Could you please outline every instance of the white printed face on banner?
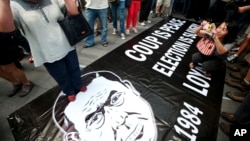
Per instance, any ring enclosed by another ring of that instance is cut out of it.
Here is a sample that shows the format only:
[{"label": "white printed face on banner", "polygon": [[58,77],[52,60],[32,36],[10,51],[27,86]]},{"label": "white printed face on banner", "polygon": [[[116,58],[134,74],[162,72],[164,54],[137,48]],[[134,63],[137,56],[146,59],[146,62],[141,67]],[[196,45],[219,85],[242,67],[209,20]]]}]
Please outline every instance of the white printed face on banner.
[{"label": "white printed face on banner", "polygon": [[157,134],[155,123],[152,111],[150,105],[143,98],[136,94],[135,94],[134,90],[127,85],[123,85],[120,81],[112,81],[100,76],[101,77],[94,78],[91,82],[87,87],[87,91],[78,93],[74,102],[70,102],[65,109],[64,113],[68,120],[73,123],[78,133],[80,140],[85,141],[96,141],[100,140],[111,141],[121,140],[126,141],[152,141],[156,140]]}]

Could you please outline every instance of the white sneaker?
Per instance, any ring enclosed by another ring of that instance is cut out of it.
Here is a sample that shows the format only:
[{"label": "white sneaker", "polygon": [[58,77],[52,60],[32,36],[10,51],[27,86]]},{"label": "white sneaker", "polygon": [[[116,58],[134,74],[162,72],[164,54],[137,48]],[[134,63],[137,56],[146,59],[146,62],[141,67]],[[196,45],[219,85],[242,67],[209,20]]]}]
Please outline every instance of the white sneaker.
[{"label": "white sneaker", "polygon": [[139,23],[141,26],[145,26],[146,25],[145,22],[141,22],[141,24],[139,21]]},{"label": "white sneaker", "polygon": [[113,30],[113,33],[111,34],[116,34],[117,30],[115,27]]},{"label": "white sneaker", "polygon": [[147,20],[146,23],[151,24],[149,23],[153,23],[149,20]]},{"label": "white sneaker", "polygon": [[125,36],[125,34],[123,33],[121,33],[121,39],[126,39]]},{"label": "white sneaker", "polygon": [[226,60],[229,62],[234,62],[238,57],[238,55],[237,54],[233,54],[233,55],[227,57]]}]

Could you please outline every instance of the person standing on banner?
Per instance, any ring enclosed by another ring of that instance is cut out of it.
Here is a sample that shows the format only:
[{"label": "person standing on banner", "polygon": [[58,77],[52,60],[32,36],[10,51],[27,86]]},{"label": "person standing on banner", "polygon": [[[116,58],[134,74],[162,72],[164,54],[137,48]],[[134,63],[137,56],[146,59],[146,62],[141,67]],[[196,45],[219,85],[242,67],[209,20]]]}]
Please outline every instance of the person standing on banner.
[{"label": "person standing on banner", "polygon": [[24,72],[15,65],[15,63],[17,60],[18,51],[18,47],[20,40],[20,32],[16,29],[11,11],[9,0],[0,0],[0,45],[1,43],[0,50],[0,77],[12,83],[13,87],[12,91],[8,94],[9,97],[13,96],[19,92],[19,96],[26,96],[32,89],[34,85],[31,81],[30,82]]},{"label": "person standing on banner", "polygon": [[[197,36],[201,37],[200,41],[197,44],[197,48],[200,50],[192,55],[192,61],[189,65],[190,68],[193,68],[199,64],[201,64],[202,69],[206,73],[203,75],[210,77],[212,72],[224,68],[225,66],[226,61],[225,60],[227,56],[228,51],[233,47],[233,43],[235,38],[237,34],[237,25],[235,21],[230,22],[226,21],[222,22],[217,28],[214,23],[210,23],[207,21],[202,21],[201,25],[196,28],[194,32]],[[204,52],[201,50],[204,49]],[[209,52],[210,54],[207,53]]]},{"label": "person standing on banner", "polygon": [[129,7],[128,8],[128,13],[126,21],[126,35],[130,35],[130,26],[132,23],[132,29],[134,33],[138,33],[138,31],[136,27],[137,23],[138,15],[141,3],[141,0],[131,0],[131,3]]},{"label": "person standing on banner", "polygon": [[150,14],[152,3],[154,1],[150,0],[141,0],[141,3],[139,17],[139,23],[141,26],[145,26],[147,22],[148,24],[151,23],[150,19],[149,21],[148,18]]},{"label": "person standing on banner", "polygon": [[[85,7],[86,7],[85,11],[85,15],[86,19],[90,25],[90,26],[94,31],[94,25],[97,18],[99,18],[101,25],[102,29],[101,30],[101,40],[103,47],[108,47],[107,37],[108,27],[108,1],[106,0],[86,0],[86,4]],[[94,37],[95,37],[94,33],[86,37],[86,43],[84,47],[85,48],[91,47],[94,46]]]},{"label": "person standing on banner", "polygon": [[120,30],[120,33],[121,39],[125,39],[125,23],[124,25],[125,21],[125,0],[119,0],[118,4],[117,2],[109,2],[111,10],[113,23],[113,33],[111,34],[116,34],[117,32],[117,14],[119,13]]},{"label": "person standing on banner", "polygon": [[77,56],[76,49],[70,45],[63,31],[57,21],[64,17],[62,10],[65,4],[67,10],[67,14],[72,15],[76,15],[80,13],[76,5],[76,1],[68,0],[61,1],[57,0],[12,0],[10,4],[10,0],[0,0],[2,7],[9,9],[11,3],[12,14],[10,10],[0,14],[7,14],[10,18],[13,13],[16,26],[24,31],[24,35],[30,43],[31,52],[34,59],[34,64],[36,67],[44,65],[47,70],[60,86],[66,97],[70,102],[75,100],[75,95],[80,91],[86,91],[86,86],[82,85],[80,70]]}]

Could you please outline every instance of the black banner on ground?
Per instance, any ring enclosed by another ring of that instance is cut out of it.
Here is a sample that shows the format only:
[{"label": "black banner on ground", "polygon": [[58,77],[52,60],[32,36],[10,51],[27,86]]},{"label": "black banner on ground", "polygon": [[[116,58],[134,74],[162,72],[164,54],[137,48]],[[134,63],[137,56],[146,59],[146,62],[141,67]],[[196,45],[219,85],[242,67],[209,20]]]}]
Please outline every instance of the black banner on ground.
[{"label": "black banner on ground", "polygon": [[[78,94],[76,102],[68,103],[63,94],[58,92],[58,88],[55,88],[15,112],[8,117],[14,135],[17,140],[34,140],[38,139],[63,140],[69,140],[73,138],[80,140],[92,141],[101,140],[155,140],[159,141],[178,140],[192,140],[211,141],[216,140],[223,89],[225,69],[214,74],[211,78],[204,76],[202,69],[198,66],[190,70],[189,65],[193,53],[197,51],[195,45],[198,40],[193,31],[199,24],[176,18],[169,18],[169,20],[161,22],[150,28],[93,63],[84,69],[82,80],[87,87],[87,91]],[[48,94],[52,98],[44,100]]]}]

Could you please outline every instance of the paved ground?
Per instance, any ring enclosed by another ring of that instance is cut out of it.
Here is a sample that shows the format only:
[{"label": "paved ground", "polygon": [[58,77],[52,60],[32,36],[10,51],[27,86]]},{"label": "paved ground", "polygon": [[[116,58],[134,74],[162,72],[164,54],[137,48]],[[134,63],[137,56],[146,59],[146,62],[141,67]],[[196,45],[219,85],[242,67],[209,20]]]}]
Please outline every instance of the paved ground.
[{"label": "paved ground", "polygon": [[[20,98],[19,96],[15,96],[10,98],[6,96],[7,91],[11,89],[10,83],[0,78],[0,108],[1,106],[0,113],[0,141],[15,141],[13,136],[9,125],[6,118],[7,116],[23,106],[36,98],[56,85],[55,81],[51,77],[46,71],[43,66],[35,68],[33,65],[28,62],[28,58],[24,58],[21,62],[23,65],[23,69],[27,75],[28,78],[36,85],[30,94],[24,97]],[[95,46],[91,48],[86,49],[82,48],[84,41],[80,42],[77,46],[77,50],[79,58],[80,63],[80,67],[83,68],[114,49],[132,38],[137,35],[132,33],[129,37],[128,35],[125,40],[122,40],[119,35],[120,34],[114,35],[112,33],[112,29],[111,24],[109,24],[108,37],[109,45],[106,49],[101,45],[100,36],[96,37]],[[239,103],[234,102],[224,97],[223,96],[222,106],[221,110],[225,111],[234,112],[237,107]],[[143,31],[162,20],[161,18],[156,18],[152,19],[152,23],[147,25],[143,27],[142,26],[138,26],[139,33]],[[230,140],[218,129],[218,141],[225,141]],[[224,92],[232,89],[225,85]]]}]

